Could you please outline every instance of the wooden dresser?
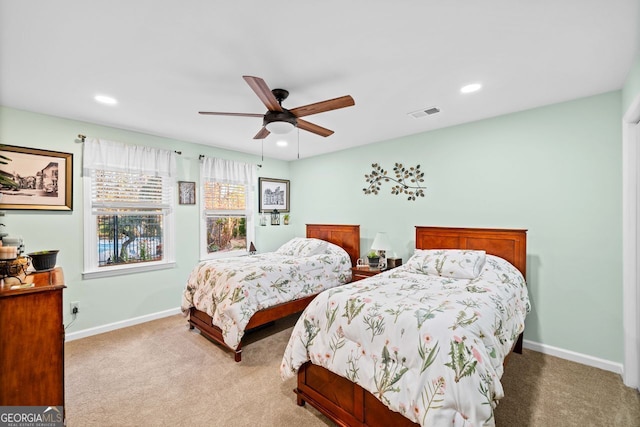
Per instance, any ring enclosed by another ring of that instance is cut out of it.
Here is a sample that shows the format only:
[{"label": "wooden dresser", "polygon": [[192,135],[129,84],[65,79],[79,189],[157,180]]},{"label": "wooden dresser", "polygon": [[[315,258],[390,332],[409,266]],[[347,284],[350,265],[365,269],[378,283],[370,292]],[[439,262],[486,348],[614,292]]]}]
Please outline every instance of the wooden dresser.
[{"label": "wooden dresser", "polygon": [[33,272],[22,278],[25,283],[33,283],[34,287],[25,287],[18,289],[11,289],[11,285],[20,284],[15,278],[5,278],[0,286],[0,406],[64,406],[64,332],[62,308],[62,292],[65,287],[63,273],[59,266],[51,270]]}]

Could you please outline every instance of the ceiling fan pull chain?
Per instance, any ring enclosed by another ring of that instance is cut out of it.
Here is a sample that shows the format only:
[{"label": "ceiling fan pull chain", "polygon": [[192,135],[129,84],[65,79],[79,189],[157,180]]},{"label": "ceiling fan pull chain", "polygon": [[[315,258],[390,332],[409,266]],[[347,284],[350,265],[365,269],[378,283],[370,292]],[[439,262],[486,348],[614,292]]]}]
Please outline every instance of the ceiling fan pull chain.
[{"label": "ceiling fan pull chain", "polygon": [[300,147],[299,142],[300,142],[299,140],[299,136],[300,132],[299,131],[299,127],[297,130],[297,159],[300,159],[300,155],[299,150]]}]

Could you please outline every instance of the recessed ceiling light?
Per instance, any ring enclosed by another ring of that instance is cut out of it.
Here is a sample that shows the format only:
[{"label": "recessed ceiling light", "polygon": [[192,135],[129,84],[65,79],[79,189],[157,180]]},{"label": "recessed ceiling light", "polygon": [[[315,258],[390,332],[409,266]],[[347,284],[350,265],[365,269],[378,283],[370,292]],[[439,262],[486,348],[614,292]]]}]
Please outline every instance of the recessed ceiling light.
[{"label": "recessed ceiling light", "polygon": [[463,93],[469,93],[477,91],[481,89],[482,87],[483,86],[479,83],[474,83],[462,87],[460,90]]},{"label": "recessed ceiling light", "polygon": [[276,145],[280,147],[284,147],[288,146],[288,142],[285,140],[278,140],[276,143]]},{"label": "recessed ceiling light", "polygon": [[94,98],[97,102],[108,105],[115,105],[119,102],[114,98],[109,96],[101,95],[96,95]]}]

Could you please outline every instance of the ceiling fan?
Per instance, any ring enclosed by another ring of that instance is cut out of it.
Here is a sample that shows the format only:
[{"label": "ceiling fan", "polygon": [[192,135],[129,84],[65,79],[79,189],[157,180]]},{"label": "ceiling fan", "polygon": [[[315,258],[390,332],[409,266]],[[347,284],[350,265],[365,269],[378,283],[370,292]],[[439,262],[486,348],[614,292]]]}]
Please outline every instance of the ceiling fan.
[{"label": "ceiling fan", "polygon": [[324,137],[329,136],[335,132],[302,119],[301,117],[351,106],[355,105],[353,98],[348,95],[295,108],[289,110],[282,107],[282,101],[288,97],[289,91],[282,89],[270,89],[262,78],[250,76],[243,76],[243,78],[266,106],[268,110],[265,114],[251,113],[207,112],[202,111],[198,114],[255,117],[263,117],[263,126],[254,137],[254,139],[264,139],[271,133],[284,134],[296,127]]}]

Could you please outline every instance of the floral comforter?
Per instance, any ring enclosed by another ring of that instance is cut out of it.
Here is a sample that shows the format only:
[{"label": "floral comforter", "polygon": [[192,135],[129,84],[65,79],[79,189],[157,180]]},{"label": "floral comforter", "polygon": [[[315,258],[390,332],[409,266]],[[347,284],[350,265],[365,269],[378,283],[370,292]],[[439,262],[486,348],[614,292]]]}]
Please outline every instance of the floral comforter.
[{"label": "floral comforter", "polygon": [[200,262],[190,273],[182,298],[181,309],[184,315],[188,315],[190,307],[194,307],[212,317],[214,325],[220,328],[225,342],[231,348],[238,348],[246,326],[253,314],[262,309],[317,293],[323,290],[349,282],[351,278],[351,262],[347,253],[336,245],[330,245],[334,247],[322,253],[303,256],[274,252],[249,256],[227,258]]},{"label": "floral comforter", "polygon": [[477,251],[426,251],[417,251],[407,264],[381,274],[321,293],[305,310],[295,326],[281,364],[282,379],[293,377],[301,365],[308,361],[325,368],[362,386],[391,409],[424,426],[470,426],[495,425],[493,409],[504,393],[500,381],[503,371],[503,360],[524,328],[524,319],[530,308],[525,280],[518,270],[505,260]]}]

